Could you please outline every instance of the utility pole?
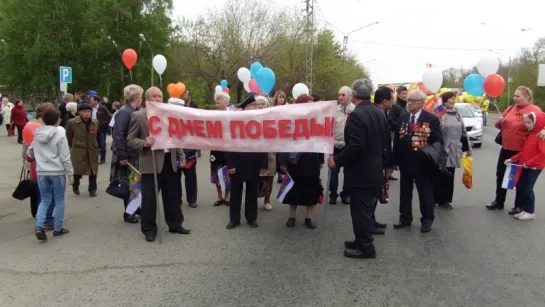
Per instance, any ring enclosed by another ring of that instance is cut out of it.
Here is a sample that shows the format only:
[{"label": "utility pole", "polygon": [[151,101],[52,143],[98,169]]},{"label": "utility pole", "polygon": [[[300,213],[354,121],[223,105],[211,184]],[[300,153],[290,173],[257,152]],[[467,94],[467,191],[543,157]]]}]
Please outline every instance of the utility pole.
[{"label": "utility pole", "polygon": [[313,50],[315,29],[314,24],[315,19],[314,16],[314,6],[315,0],[304,0],[305,6],[306,20],[305,31],[307,35],[306,62],[306,83],[309,89],[309,92],[312,93],[313,77]]}]

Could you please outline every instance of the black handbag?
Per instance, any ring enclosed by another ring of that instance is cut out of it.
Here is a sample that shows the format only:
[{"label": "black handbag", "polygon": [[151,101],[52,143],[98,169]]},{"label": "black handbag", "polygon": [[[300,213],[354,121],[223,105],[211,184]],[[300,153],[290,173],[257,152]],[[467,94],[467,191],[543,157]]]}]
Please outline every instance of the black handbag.
[{"label": "black handbag", "polygon": [[110,183],[106,190],[106,193],[117,198],[124,199],[128,199],[130,196],[130,181],[128,177],[128,171],[126,167],[123,167],[120,177],[116,178],[112,181]]},{"label": "black handbag", "polygon": [[23,200],[34,195],[35,195],[36,191],[38,187],[37,183],[29,179],[28,178],[28,171],[25,175],[25,170],[23,165],[20,176],[20,181],[16,188],[12,194],[12,197],[19,200]]}]

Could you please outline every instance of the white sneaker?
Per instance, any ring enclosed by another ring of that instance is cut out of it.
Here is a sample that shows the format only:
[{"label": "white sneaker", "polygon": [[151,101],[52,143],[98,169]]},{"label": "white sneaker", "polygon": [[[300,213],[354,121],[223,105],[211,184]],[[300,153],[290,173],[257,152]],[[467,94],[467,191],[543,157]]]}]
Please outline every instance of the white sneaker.
[{"label": "white sneaker", "polygon": [[271,209],[273,208],[271,204],[267,203],[264,204],[264,209],[267,211],[273,210]]},{"label": "white sneaker", "polygon": [[535,218],[535,214],[531,214],[526,212],[524,212],[520,213],[517,217],[517,219],[522,220],[534,220]]},{"label": "white sneaker", "polygon": [[523,213],[525,212],[522,211],[518,213],[517,213],[511,216],[514,218],[517,218],[517,220],[519,216]]}]

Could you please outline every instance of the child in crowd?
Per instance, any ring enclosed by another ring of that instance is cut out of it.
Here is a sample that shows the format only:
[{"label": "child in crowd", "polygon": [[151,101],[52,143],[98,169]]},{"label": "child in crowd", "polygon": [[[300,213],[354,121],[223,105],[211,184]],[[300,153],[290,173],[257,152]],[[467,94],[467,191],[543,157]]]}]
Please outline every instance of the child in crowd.
[{"label": "child in crowd", "polygon": [[545,167],[545,141],[539,139],[538,135],[545,126],[545,113],[541,112],[532,112],[524,116],[524,124],[526,128],[530,133],[521,151],[510,159],[506,160],[505,163],[514,163],[522,165],[523,169],[516,187],[516,195],[515,204],[521,204],[523,211],[513,216],[520,220],[531,220],[535,219],[534,209],[535,203],[534,186],[541,172]]},{"label": "child in crowd", "polygon": [[41,195],[41,199],[36,218],[35,234],[38,240],[43,241],[47,240],[45,229],[46,214],[54,202],[55,205],[55,215],[53,237],[63,236],[69,232],[63,225],[65,204],[66,176],[68,176],[69,183],[72,184],[74,174],[71,162],[71,157],[65,130],[57,127],[59,123],[59,113],[54,108],[48,108],[44,110],[42,118],[45,126],[35,129],[34,138],[27,152],[28,159],[36,161],[37,180]]}]

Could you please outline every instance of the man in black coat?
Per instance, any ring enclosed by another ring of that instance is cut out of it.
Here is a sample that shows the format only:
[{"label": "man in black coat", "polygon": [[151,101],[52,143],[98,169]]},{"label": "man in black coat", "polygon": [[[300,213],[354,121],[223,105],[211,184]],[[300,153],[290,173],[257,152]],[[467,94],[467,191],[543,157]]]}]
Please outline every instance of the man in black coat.
[{"label": "man in black coat", "polygon": [[383,166],[385,155],[385,148],[388,141],[389,130],[387,120],[383,112],[371,103],[370,98],[373,84],[367,79],[358,79],[352,85],[353,102],[356,106],[349,116],[345,128],[345,146],[342,151],[329,158],[328,164],[329,168],[338,167],[344,167],[344,183],[350,197],[350,208],[355,241],[345,241],[345,248],[344,256],[352,258],[376,258],[376,253],[372,237],[373,228],[372,217],[374,208],[383,180]]},{"label": "man in black coat", "polygon": [[[407,102],[408,90],[405,86],[401,86],[396,89],[397,97],[396,101],[388,112],[389,120],[389,124],[391,132],[392,138],[399,126],[399,120],[400,116],[407,112]],[[389,180],[397,180],[397,178],[393,176],[394,170],[393,165],[388,165],[387,175]]]},{"label": "man in black coat", "polygon": [[398,164],[401,175],[400,186],[400,215],[398,224],[394,224],[394,228],[398,229],[410,226],[413,220],[412,209],[413,183],[416,183],[419,199],[421,215],[421,232],[426,233],[430,231],[434,218],[434,210],[433,177],[435,166],[421,158],[422,153],[419,152],[422,147],[436,143],[443,145],[443,138],[439,119],[436,115],[423,110],[423,106],[427,97],[423,91],[418,90],[413,92],[409,95],[408,104],[409,112],[402,115],[399,119],[399,127],[395,134],[394,141],[394,154],[396,163]]}]

